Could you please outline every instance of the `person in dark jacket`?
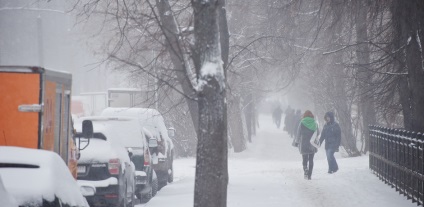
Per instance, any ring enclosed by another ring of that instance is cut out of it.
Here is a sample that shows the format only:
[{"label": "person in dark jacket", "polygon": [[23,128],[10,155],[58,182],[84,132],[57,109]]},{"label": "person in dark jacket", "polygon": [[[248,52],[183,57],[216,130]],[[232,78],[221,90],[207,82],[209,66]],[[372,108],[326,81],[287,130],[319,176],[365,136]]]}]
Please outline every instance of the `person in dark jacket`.
[{"label": "person in dark jacket", "polygon": [[285,115],[286,113],[284,123],[285,127],[284,125],[284,130],[288,132],[291,137],[291,122],[293,115],[294,117],[294,113],[293,108],[292,110],[290,106],[288,106],[288,108],[286,110]]},{"label": "person in dark jacket", "polygon": [[300,126],[300,122],[302,118],[301,110],[299,109],[297,109],[293,116],[292,123],[293,123],[292,128],[292,133],[293,135],[291,136],[296,136],[298,131],[298,127]]},{"label": "person in dark jacket", "polygon": [[321,145],[324,140],[325,142],[325,147],[328,164],[328,173],[330,174],[334,173],[338,171],[338,165],[334,156],[334,153],[339,151],[339,148],[341,140],[341,130],[339,124],[335,121],[334,114],[333,112],[327,112],[324,117],[326,124],[324,125],[320,139],[320,141]]},{"label": "person in dark jacket", "polygon": [[299,148],[299,151],[302,156],[303,160],[302,165],[303,163],[304,175],[305,179],[311,180],[312,170],[313,172],[314,161],[313,163],[314,156],[317,150],[310,142],[315,132],[319,133],[319,128],[314,116],[310,110],[306,110],[302,117],[298,130],[293,143]]},{"label": "person in dark jacket", "polygon": [[273,114],[274,123],[276,124],[277,128],[280,128],[281,121],[281,117],[283,112],[280,106],[279,105],[274,109]]}]

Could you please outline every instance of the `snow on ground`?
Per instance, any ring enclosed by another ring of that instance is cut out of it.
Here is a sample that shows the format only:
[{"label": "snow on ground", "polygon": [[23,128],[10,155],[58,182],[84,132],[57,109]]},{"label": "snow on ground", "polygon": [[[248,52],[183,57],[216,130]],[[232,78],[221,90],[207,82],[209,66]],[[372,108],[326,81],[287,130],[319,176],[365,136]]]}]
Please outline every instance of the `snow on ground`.
[{"label": "snow on ground", "polygon": [[[370,170],[368,166],[368,156],[353,158],[343,158],[338,152],[336,156],[340,170],[334,174],[327,174],[327,161],[322,147],[315,157],[315,163],[312,180],[304,180],[303,175],[301,157],[297,149],[291,146],[292,139],[281,129],[277,129],[273,123],[271,116],[261,115],[260,120],[260,127],[253,142],[246,151],[237,154],[233,153],[229,155],[229,179],[227,207],[250,207],[259,206],[278,207],[285,206],[308,207],[334,207],[338,206],[349,207],[365,206],[370,207],[378,207],[382,206],[389,207],[412,207],[416,205],[379,180]],[[148,207],[165,206],[184,207],[193,206],[195,163],[194,157],[186,159],[176,159],[174,163],[175,177],[174,182],[164,187],[149,203],[136,205],[138,207]]]}]

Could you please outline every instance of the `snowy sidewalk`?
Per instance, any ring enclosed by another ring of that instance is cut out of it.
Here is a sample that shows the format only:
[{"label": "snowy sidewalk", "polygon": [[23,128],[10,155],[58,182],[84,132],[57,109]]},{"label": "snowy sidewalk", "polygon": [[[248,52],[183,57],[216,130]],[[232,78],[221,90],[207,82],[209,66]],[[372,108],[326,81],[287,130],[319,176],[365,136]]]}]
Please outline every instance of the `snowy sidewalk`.
[{"label": "snowy sidewalk", "polygon": [[[237,154],[229,154],[229,165],[230,180],[228,188],[228,207],[235,207],[265,206],[270,207],[290,206],[295,207],[356,207],[360,206],[371,207],[400,207],[416,206],[382,182],[368,169],[368,155],[356,158],[341,158],[339,152],[336,156],[340,167],[339,173],[327,174],[327,164],[323,148],[316,154],[314,170],[311,181],[303,179],[303,172],[301,162],[301,156],[296,148],[291,146],[292,139],[281,129],[277,129],[273,124],[270,116],[260,116],[260,128],[257,135],[247,151]],[[137,205],[139,207],[143,206],[150,207],[162,206],[185,207],[193,206],[193,198],[195,166],[195,158],[179,159],[174,161],[175,181],[162,189],[149,203]]]}]

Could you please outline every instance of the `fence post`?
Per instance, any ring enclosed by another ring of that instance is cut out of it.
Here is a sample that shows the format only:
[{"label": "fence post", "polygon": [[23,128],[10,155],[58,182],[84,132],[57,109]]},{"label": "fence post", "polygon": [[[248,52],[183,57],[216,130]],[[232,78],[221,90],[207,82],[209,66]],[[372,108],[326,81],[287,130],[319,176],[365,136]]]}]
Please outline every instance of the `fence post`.
[{"label": "fence post", "polygon": [[377,173],[380,180],[382,180],[382,172],[383,164],[381,160],[382,154],[382,132],[383,128],[379,126],[378,128],[377,145],[377,152],[378,158],[376,158],[378,164],[377,167]]},{"label": "fence post", "polygon": [[424,134],[404,130],[388,128],[380,126],[369,126],[369,135],[370,157],[369,155],[370,168],[376,176],[408,199],[412,199],[412,203],[416,203],[422,206],[424,203]]},{"label": "fence post", "polygon": [[418,133],[417,137],[420,143],[420,148],[419,146],[420,151],[419,153],[420,159],[419,164],[420,162],[420,167],[419,171],[420,179],[419,189],[420,195],[420,204],[423,205],[424,203],[424,182],[423,178],[424,174],[424,134],[422,133]]},{"label": "fence post", "polygon": [[[399,162],[399,141],[400,131],[397,129],[395,129],[394,132],[395,136],[394,137],[395,148],[394,153],[394,163],[398,164]],[[399,177],[399,170],[396,166],[394,169],[394,184],[396,191],[399,191],[398,184],[399,186],[399,181],[398,183]]]},{"label": "fence post", "polygon": [[406,157],[405,152],[406,154],[405,145],[405,141],[404,136],[406,135],[406,131],[404,130],[401,131],[400,140],[400,162],[397,164],[400,164],[401,169],[399,169],[400,171],[400,178],[399,176],[400,182],[400,193],[405,195],[405,173],[404,169],[406,164],[405,163],[406,159],[404,158]]},{"label": "fence post", "polygon": [[[393,160],[395,149],[394,151],[395,142],[394,144],[395,138],[395,131],[393,128],[389,128],[390,139],[389,140],[389,149],[388,160],[392,163],[394,162],[394,158]],[[393,165],[389,165],[388,174],[389,177],[388,178],[390,184],[393,189],[394,187],[394,169],[395,167]]]},{"label": "fence post", "polygon": [[[413,153],[412,155],[413,149],[413,145],[412,138],[413,132],[409,131],[407,131],[406,141],[407,151],[407,168],[404,170],[409,170],[413,169]],[[412,175],[411,171],[406,171],[406,190],[408,199],[412,199],[413,202],[413,195],[411,179]]]},{"label": "fence post", "polygon": [[418,179],[414,179],[416,178],[415,174],[417,171],[417,145],[418,147],[417,138],[417,133],[415,132],[411,132],[410,140],[411,158],[411,165],[409,179],[411,195],[413,203],[414,203],[418,201],[418,196],[417,189]]},{"label": "fence post", "polygon": [[389,151],[389,145],[388,140],[390,139],[389,128],[385,127],[384,129],[383,140],[383,150],[384,154],[383,157],[384,159],[382,160],[384,168],[383,169],[383,175],[384,181],[387,185],[389,183],[388,180],[388,172],[389,164],[387,163]]},{"label": "fence post", "polygon": [[375,130],[374,132],[375,128],[374,125],[369,125],[369,168],[373,171],[374,171],[373,162],[374,145],[374,136]]}]

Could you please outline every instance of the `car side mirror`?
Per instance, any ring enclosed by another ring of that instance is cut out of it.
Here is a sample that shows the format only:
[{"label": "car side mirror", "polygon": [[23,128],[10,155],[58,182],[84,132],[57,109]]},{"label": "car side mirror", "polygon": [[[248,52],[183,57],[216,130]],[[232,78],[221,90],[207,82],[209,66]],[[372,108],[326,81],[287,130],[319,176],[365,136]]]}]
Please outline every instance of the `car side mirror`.
[{"label": "car side mirror", "polygon": [[168,129],[168,133],[169,137],[173,138],[175,135],[175,130],[176,132],[175,128],[171,127]]},{"label": "car side mirror", "polygon": [[84,138],[89,139],[93,137],[93,125],[91,120],[84,120],[82,123],[82,134]]}]

